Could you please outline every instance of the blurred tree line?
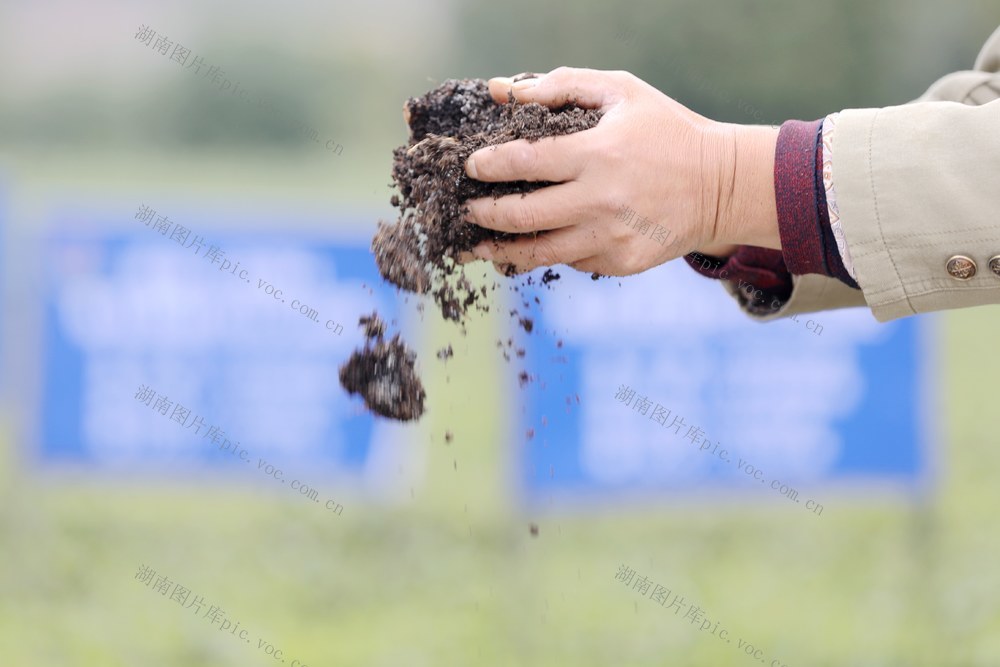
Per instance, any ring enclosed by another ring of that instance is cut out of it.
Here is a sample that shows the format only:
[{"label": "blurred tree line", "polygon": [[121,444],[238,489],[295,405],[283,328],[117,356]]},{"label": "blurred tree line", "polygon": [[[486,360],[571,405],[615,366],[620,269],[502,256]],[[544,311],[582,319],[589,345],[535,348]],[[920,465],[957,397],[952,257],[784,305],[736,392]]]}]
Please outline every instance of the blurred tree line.
[{"label": "blurred tree line", "polygon": [[[891,105],[913,99],[942,74],[970,67],[980,46],[1000,21],[995,2],[970,0],[944,4],[934,0],[840,0],[805,3],[795,0],[742,3],[698,0],[630,0],[624,4],[585,0],[555,4],[521,0],[499,2],[441,0],[427,8],[434,30],[416,27],[410,40],[387,39],[380,49],[358,48],[361,42],[331,43],[329,49],[295,49],[267,34],[211,31],[211,62],[220,64],[247,89],[283,109],[281,114],[268,114],[236,101],[123,33],[121,49],[142,63],[144,74],[131,91],[109,98],[98,75],[24,101],[9,93],[0,109],[0,142],[33,146],[91,145],[111,150],[155,146],[181,150],[266,147],[291,150],[314,150],[299,124],[306,124],[347,147],[347,154],[360,145],[379,155],[406,138],[399,111],[405,98],[424,92],[446,78],[479,77],[548,70],[561,65],[628,70],[702,114],[722,121],[775,124],[789,118],[813,119],[842,108]],[[351,27],[368,40],[380,40],[379,22]]]},{"label": "blurred tree line", "polygon": [[796,0],[749,2],[690,0],[637,0],[625,6],[588,0],[574,4],[573,14],[566,15],[556,6],[523,0],[511,0],[504,5],[480,4],[464,11],[460,47],[469,74],[485,72],[511,74],[526,70],[545,71],[560,65],[627,70],[700,113],[714,119],[742,123],[779,123],[790,118],[813,119],[843,108],[895,105],[918,97],[939,75],[970,67],[983,42],[1000,23],[997,4],[977,1],[945,4],[926,0],[835,0],[831,2],[803,2]]}]

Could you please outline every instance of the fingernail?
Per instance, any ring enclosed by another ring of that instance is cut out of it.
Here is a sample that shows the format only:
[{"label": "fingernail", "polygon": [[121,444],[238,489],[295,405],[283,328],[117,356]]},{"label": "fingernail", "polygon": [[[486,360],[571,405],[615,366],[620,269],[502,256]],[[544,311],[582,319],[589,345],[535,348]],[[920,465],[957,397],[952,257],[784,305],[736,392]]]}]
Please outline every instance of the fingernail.
[{"label": "fingernail", "polygon": [[489,80],[491,82],[495,81],[508,86],[512,84],[512,77],[494,77]]},{"label": "fingernail", "polygon": [[531,78],[529,79],[523,79],[512,84],[512,88],[517,91],[524,90],[536,86],[541,80],[537,78]]},{"label": "fingernail", "polygon": [[468,158],[466,164],[466,172],[467,176],[473,179],[477,179],[478,177],[477,169],[475,161],[475,154],[474,154]]},{"label": "fingernail", "polygon": [[487,244],[480,244],[475,247],[472,252],[474,256],[480,259],[484,260],[491,261],[493,257],[492,253],[489,248]]}]

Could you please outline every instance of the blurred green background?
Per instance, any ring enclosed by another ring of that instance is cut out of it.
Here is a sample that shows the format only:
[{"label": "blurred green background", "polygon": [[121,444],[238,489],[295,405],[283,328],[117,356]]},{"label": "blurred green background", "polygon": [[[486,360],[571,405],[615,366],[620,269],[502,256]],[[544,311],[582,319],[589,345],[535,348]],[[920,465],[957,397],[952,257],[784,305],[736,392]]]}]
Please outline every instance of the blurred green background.
[{"label": "blurred green background", "polygon": [[[1000,665],[1000,540],[993,508],[1000,504],[993,380],[1000,372],[995,342],[1000,312],[989,307],[940,317],[940,364],[932,411],[944,434],[932,491],[923,501],[838,497],[821,517],[762,505],[669,505],[525,515],[514,498],[509,442],[507,368],[491,350],[502,320],[486,316],[475,321],[447,367],[425,367],[431,413],[413,432],[412,444],[426,460],[423,478],[406,479],[398,500],[343,499],[344,516],[332,519],[287,496],[233,486],[40,473],[24,465],[23,419],[11,399],[33,380],[18,375],[17,349],[6,348],[6,411],[0,474],[0,665],[263,665],[280,663],[135,583],[139,564],[147,564],[193,590],[293,658],[311,665],[739,665],[750,659],[613,581],[620,563],[686,594],[731,631],[789,665]],[[389,215],[390,151],[405,140],[401,103],[448,78],[505,75],[566,65],[631,71],[705,116],[738,123],[779,123],[788,118],[814,119],[837,109],[905,103],[947,72],[968,68],[999,20],[996,2],[880,1],[723,3],[678,0],[608,3],[586,0],[549,4],[378,0],[368,3],[237,4],[178,2],[167,7],[116,2],[5,2],[0,8],[0,160],[11,239],[5,243],[3,325],[9,337],[28,317],[18,306],[17,243],[55,200],[115,197],[128,209],[158,196],[208,199],[239,209],[264,201],[301,209],[364,211],[374,221]],[[143,23],[173,38],[284,110],[267,116],[216,93],[212,87],[133,38]],[[428,317],[425,352],[456,339],[454,328]],[[344,146],[335,156],[290,127],[301,120]]]}]

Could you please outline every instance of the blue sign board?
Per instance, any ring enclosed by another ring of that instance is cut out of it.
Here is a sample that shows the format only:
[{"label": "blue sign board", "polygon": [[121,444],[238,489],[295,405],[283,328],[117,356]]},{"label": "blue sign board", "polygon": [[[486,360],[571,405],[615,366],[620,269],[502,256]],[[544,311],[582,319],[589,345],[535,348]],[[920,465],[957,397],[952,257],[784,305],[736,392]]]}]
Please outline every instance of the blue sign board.
[{"label": "blue sign board", "polygon": [[300,472],[358,472],[365,464],[380,425],[339,386],[338,368],[364,340],[357,324],[359,316],[376,310],[388,321],[398,316],[397,295],[381,282],[366,242],[306,231],[281,219],[281,231],[233,231],[237,226],[210,227],[193,214],[166,215],[143,207],[126,223],[94,216],[74,225],[56,224],[43,245],[45,267],[42,383],[37,431],[37,461],[43,465],[72,464],[102,469],[153,470],[227,465],[226,461],[248,456],[256,467],[259,458]]},{"label": "blue sign board", "polygon": [[593,279],[564,268],[559,281],[521,291],[522,307],[538,295],[533,332],[525,337],[530,381],[524,389],[524,417],[518,470],[524,497],[532,504],[561,498],[614,497],[743,489],[783,497],[814,509],[816,489],[867,482],[918,489],[928,474],[926,390],[928,321],[912,318],[879,324],[866,308],[821,312],[761,324],[746,317],[716,281],[705,279],[679,260],[635,277]]}]

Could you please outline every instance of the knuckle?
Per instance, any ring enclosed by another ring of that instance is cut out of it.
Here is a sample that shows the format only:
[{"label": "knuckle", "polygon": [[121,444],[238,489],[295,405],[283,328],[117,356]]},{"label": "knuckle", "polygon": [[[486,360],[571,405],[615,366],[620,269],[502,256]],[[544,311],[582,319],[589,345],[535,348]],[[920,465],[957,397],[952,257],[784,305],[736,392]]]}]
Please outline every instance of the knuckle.
[{"label": "knuckle", "polygon": [[594,205],[597,210],[606,215],[614,217],[618,215],[623,206],[627,206],[628,195],[622,188],[610,188],[595,195]]},{"label": "knuckle", "polygon": [[515,232],[522,232],[533,231],[536,226],[537,216],[534,207],[523,201],[513,210],[510,222]]},{"label": "knuckle", "polygon": [[526,141],[521,141],[511,146],[508,156],[508,167],[510,171],[510,175],[519,180],[530,180],[534,173],[538,158],[537,151],[535,145]]}]

